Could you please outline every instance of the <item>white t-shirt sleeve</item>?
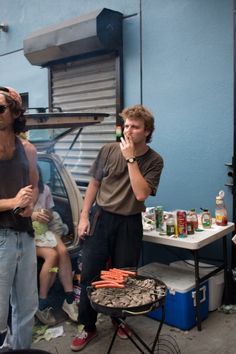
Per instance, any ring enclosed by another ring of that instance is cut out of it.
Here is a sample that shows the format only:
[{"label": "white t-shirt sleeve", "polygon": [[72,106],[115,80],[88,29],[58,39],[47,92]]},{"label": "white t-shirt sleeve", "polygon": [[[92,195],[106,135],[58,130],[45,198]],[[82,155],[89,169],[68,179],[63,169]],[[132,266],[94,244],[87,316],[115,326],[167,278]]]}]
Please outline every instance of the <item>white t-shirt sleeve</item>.
[{"label": "white t-shirt sleeve", "polygon": [[40,193],[36,204],[35,205],[34,210],[42,209],[52,209],[54,206],[55,205],[53,199],[50,189],[48,186],[48,185],[45,184],[43,193]]}]

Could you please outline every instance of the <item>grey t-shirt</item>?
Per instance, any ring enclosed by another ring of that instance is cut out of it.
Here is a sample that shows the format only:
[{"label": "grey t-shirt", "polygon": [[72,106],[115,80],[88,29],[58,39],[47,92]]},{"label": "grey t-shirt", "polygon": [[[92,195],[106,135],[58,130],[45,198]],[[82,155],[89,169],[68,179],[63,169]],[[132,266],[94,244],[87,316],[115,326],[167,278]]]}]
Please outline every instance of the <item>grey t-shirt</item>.
[{"label": "grey t-shirt", "polygon": [[[103,146],[100,151],[90,170],[92,176],[101,183],[96,199],[97,204],[102,207],[106,211],[122,215],[131,215],[139,213],[145,210],[145,203],[136,199],[131,186],[128,170],[127,163],[121,152],[119,143],[111,143]],[[137,162],[143,176],[148,183],[152,191],[151,195],[155,195],[163,166],[163,160],[161,156],[153,150],[150,147],[147,152],[142,156],[137,157]]]}]

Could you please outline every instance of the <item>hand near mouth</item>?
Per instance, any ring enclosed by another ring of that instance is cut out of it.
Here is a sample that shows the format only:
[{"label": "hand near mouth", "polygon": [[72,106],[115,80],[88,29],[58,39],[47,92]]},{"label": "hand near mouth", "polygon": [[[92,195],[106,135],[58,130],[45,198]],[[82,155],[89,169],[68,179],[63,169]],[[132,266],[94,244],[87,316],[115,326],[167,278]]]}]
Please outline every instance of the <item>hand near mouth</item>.
[{"label": "hand near mouth", "polygon": [[121,137],[120,145],[121,151],[123,155],[126,160],[132,157],[135,157],[135,150],[132,138],[130,135],[126,135],[123,139],[123,137]]}]

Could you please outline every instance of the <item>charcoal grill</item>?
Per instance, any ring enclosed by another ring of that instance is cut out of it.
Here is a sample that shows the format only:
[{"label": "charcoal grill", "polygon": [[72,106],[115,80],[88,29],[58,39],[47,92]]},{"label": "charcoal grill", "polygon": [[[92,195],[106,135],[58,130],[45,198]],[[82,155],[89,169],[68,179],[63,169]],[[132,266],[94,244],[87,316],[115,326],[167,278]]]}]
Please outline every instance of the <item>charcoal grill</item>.
[{"label": "charcoal grill", "polygon": [[[145,351],[149,353],[154,354],[155,349],[158,342],[161,330],[164,322],[165,316],[165,304],[166,292],[167,288],[165,284],[160,280],[149,277],[141,276],[137,275],[134,279],[141,280],[147,280],[151,279],[154,280],[156,288],[161,289],[155,297],[151,300],[144,304],[135,306],[119,307],[108,306],[97,302],[93,301],[93,293],[97,290],[93,287],[88,287],[87,290],[91,305],[96,312],[102,313],[111,317],[116,324],[114,333],[110,344],[108,349],[107,354],[110,354],[118,331],[121,326],[128,338],[141,353],[146,353],[143,351],[145,347]],[[150,348],[147,344],[136,332],[134,329],[129,326],[126,322],[126,317],[131,316],[143,315],[148,313],[160,307],[162,308],[162,317],[159,323],[155,337],[152,345]],[[120,289],[113,289],[114,298],[120,296]],[[130,286],[130,291],[134,290],[134,285],[125,284],[126,291]],[[106,295],[108,290],[106,288],[98,290]],[[125,325],[132,335],[132,336],[122,327]]]}]

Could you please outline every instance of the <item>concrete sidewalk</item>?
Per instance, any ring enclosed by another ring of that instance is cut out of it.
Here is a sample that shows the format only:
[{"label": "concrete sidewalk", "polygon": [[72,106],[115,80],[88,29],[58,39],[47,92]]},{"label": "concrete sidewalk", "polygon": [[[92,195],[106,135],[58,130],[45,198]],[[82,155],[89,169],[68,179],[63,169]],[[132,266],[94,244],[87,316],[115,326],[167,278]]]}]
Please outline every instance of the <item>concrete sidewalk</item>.
[{"label": "concrete sidewalk", "polygon": [[[202,331],[198,331],[196,327],[188,331],[183,331],[176,328],[164,325],[161,332],[160,341],[160,349],[155,348],[155,353],[164,353],[173,354],[177,353],[186,354],[231,354],[236,353],[236,313],[225,314],[217,310],[213,312],[210,312],[208,318],[202,322]],[[38,349],[45,350],[53,354],[64,354],[73,353],[70,348],[71,341],[78,330],[78,325],[66,319],[66,315],[57,310],[58,326],[63,326],[65,336],[52,339],[49,341],[42,340],[38,343],[34,343],[32,347]],[[99,318],[97,327],[99,335],[89,343],[82,353],[86,354],[90,353],[97,354],[103,354],[107,353],[114,330],[109,317],[101,315]],[[133,316],[127,318],[127,322],[141,337],[147,343],[149,347],[154,339],[159,323],[159,322],[148,317],[144,316]],[[111,354],[135,354],[140,352],[133,344],[130,340],[123,340],[116,338]],[[145,349],[142,353],[149,353]]]}]

